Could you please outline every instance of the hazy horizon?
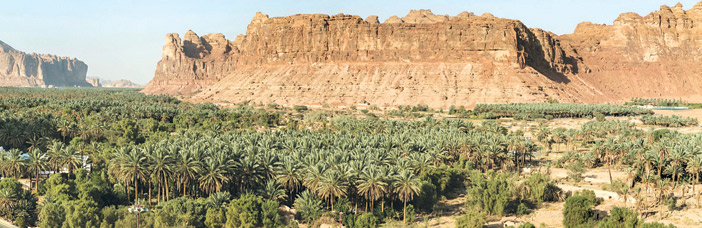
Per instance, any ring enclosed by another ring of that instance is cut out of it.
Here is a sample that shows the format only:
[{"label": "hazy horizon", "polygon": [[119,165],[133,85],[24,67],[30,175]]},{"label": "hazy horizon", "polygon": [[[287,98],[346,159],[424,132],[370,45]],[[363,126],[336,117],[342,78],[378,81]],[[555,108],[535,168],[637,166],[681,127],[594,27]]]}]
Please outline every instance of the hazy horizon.
[{"label": "hazy horizon", "polygon": [[[674,6],[678,1],[610,1],[598,0],[586,2],[570,0],[524,1],[508,0],[487,2],[479,1],[417,1],[413,0],[397,1],[354,1],[336,2],[315,0],[302,2],[289,0],[248,2],[242,1],[214,1],[204,4],[185,1],[88,1],[84,0],[68,2],[50,1],[1,1],[0,20],[3,24],[0,40],[21,51],[32,53],[51,54],[78,58],[89,66],[87,76],[111,80],[127,79],[140,84],[147,84],[153,76],[167,33],[178,33],[182,36],[189,29],[200,35],[211,33],[222,33],[231,41],[238,34],[245,34],[246,28],[256,12],[260,11],[272,17],[306,13],[317,13],[334,15],[340,13],[358,15],[364,18],[371,15],[378,15],[382,21],[394,15],[402,17],[412,9],[431,9],[433,13],[455,15],[463,11],[473,12],[478,15],[488,12],[498,17],[520,20],[530,28],[539,28],[559,34],[571,33],[578,23],[586,21],[603,24],[611,24],[621,13],[634,12],[643,16],[659,9],[660,5]],[[698,0],[681,1],[686,10],[691,8]]]}]

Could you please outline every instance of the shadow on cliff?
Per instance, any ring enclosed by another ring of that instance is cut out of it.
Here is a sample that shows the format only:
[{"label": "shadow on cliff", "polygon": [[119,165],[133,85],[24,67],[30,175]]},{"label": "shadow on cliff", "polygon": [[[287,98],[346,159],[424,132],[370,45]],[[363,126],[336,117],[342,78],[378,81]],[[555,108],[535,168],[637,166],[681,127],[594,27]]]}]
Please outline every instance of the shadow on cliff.
[{"label": "shadow on cliff", "polygon": [[571,82],[571,80],[564,74],[558,71],[547,65],[539,64],[527,64],[530,66],[538,72],[553,81],[558,83],[562,83],[567,84]]}]

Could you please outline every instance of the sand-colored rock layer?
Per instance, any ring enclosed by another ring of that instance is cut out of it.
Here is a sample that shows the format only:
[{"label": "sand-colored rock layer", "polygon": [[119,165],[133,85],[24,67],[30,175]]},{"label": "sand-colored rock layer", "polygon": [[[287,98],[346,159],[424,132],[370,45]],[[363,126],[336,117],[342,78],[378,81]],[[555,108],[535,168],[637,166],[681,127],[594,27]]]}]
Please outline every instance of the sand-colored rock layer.
[{"label": "sand-colored rock layer", "polygon": [[144,91],[148,93],[182,94],[193,100],[232,103],[244,101],[285,104],[339,104],[343,105],[372,104],[385,106],[427,104],[433,107],[503,102],[541,102],[550,97],[567,102],[599,103],[638,97],[665,96],[686,96],[702,92],[702,86],[693,83],[701,79],[702,66],[697,65],[702,48],[701,29],[695,25],[702,22],[702,2],[686,12],[681,6],[667,7],[643,17],[630,13],[623,14],[612,25],[580,24],[573,34],[559,36],[543,30],[528,27],[516,20],[497,18],[489,14],[478,16],[465,12],[455,16],[435,15],[428,10],[411,11],[406,17],[391,17],[381,24],[374,15],[365,19],[350,15],[298,15],[271,18],[258,12],[248,27],[246,34],[229,41],[221,34],[210,34],[200,37],[189,30],[182,39],[176,34],[167,34],[162,60],[158,64],[155,76]]},{"label": "sand-colored rock layer", "polygon": [[14,49],[0,40],[0,86],[42,87],[53,86],[65,86],[69,87],[76,86],[82,86],[91,87],[90,83],[86,81],[87,65],[83,62],[74,58],[64,57],[42,54],[28,54]]}]

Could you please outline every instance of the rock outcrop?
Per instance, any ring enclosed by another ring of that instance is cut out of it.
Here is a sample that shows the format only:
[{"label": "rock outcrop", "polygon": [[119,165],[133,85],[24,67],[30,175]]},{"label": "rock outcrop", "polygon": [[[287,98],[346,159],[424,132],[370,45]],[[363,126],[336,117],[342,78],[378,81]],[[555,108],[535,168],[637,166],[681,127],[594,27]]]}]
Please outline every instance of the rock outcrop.
[{"label": "rock outcrop", "polygon": [[74,58],[65,57],[43,54],[29,54],[16,50],[0,40],[0,86],[42,87],[57,86],[66,87],[81,86],[88,87],[92,85],[86,81],[87,65],[84,63]]},{"label": "rock outcrop", "polygon": [[143,88],[144,86],[137,84],[128,80],[118,80],[114,81],[111,81],[108,83],[103,84],[102,87],[107,88]]},{"label": "rock outcrop", "polygon": [[702,23],[702,2],[686,12],[681,6],[666,7],[645,17],[625,13],[612,25],[580,24],[574,34],[560,36],[535,28],[529,28],[519,21],[499,18],[489,14],[479,16],[466,12],[456,16],[436,15],[428,10],[414,10],[404,17],[392,17],[381,23],[375,15],[365,19],[351,15],[298,15],[271,18],[258,12],[248,27],[246,33],[229,42],[222,34],[211,34],[200,37],[189,30],[181,40],[177,34],[167,34],[162,60],[158,64],[155,76],[144,91],[148,93],[181,94],[192,100],[231,103],[246,101],[285,104],[334,104],[347,105],[374,104],[384,106],[427,104],[433,107],[503,102],[541,102],[549,98],[570,102],[593,103],[626,99],[631,96],[674,96],[701,92],[701,87],[688,82],[701,79],[701,67],[696,64],[702,44],[697,24]]}]

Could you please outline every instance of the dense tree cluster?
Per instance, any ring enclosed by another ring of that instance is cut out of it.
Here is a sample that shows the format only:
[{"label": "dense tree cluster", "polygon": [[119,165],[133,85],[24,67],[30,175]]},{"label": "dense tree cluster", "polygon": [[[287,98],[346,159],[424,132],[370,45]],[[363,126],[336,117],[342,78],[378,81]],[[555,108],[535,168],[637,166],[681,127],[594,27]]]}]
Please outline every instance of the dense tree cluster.
[{"label": "dense tree cluster", "polygon": [[482,116],[486,118],[492,118],[513,117],[521,119],[552,118],[591,118],[598,114],[609,116],[630,116],[646,114],[652,114],[651,110],[634,107],[604,104],[599,104],[595,105],[587,104],[553,103],[511,103],[509,104],[479,104],[475,106],[474,113]]},{"label": "dense tree cluster", "polygon": [[669,116],[645,115],[640,118],[642,122],[647,125],[654,125],[666,127],[677,127],[694,126],[698,124],[698,120],[696,118],[688,117],[683,117],[675,115]]}]

